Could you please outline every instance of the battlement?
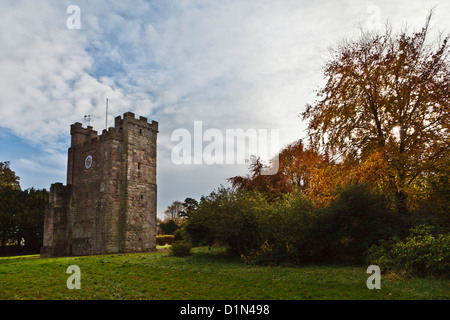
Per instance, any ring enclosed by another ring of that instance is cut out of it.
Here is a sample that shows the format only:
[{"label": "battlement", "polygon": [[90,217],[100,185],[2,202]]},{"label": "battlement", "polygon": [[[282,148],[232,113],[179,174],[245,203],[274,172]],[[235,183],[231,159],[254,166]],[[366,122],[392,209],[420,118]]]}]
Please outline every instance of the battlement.
[{"label": "battlement", "polygon": [[140,115],[139,119],[135,118],[135,114],[131,112],[127,112],[123,114],[123,117],[119,116],[115,117],[115,128],[122,128],[125,122],[132,123],[139,126],[145,127],[152,130],[153,131],[158,132],[158,123],[157,121],[153,121],[149,123],[147,118]]},{"label": "battlement", "polygon": [[98,137],[98,135],[97,131],[93,130],[93,126],[88,126],[87,128],[83,128],[81,123],[77,122],[73,124],[72,123],[70,131],[71,137],[71,145],[73,146],[77,145],[81,145]]},{"label": "battlement", "polygon": [[153,120],[150,124],[147,118],[142,116],[135,118],[135,114],[131,112],[127,112],[120,116],[115,117],[114,127],[109,127],[108,130],[104,129],[103,130],[101,135],[98,135],[98,132],[94,130],[92,126],[87,126],[87,128],[83,128],[82,124],[78,122],[71,125],[70,133],[72,138],[71,142],[71,146],[82,145],[90,144],[100,140],[105,140],[111,138],[119,139],[119,136],[125,125],[126,124],[132,124],[139,127],[143,129],[148,129],[155,133],[158,133],[158,122]]}]

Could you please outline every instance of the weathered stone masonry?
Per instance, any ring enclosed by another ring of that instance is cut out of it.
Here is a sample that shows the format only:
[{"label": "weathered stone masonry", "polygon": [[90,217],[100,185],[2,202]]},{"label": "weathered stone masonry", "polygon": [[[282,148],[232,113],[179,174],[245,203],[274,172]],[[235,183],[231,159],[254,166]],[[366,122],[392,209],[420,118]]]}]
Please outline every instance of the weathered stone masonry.
[{"label": "weathered stone masonry", "polygon": [[71,124],[71,146],[68,151],[67,186],[60,183],[51,184],[50,199],[45,215],[44,228],[44,241],[40,257],[101,254],[127,252],[139,252],[153,250],[156,244],[156,144],[159,123],[155,121],[149,123],[145,117],[135,118],[134,113],[128,112],[115,118],[115,125],[99,135],[89,126],[84,129],[80,123]]}]

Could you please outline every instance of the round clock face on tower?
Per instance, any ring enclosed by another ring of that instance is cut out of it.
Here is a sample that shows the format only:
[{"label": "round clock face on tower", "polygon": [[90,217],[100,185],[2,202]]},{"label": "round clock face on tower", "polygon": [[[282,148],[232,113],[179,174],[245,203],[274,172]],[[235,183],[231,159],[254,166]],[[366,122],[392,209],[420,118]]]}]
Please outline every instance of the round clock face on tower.
[{"label": "round clock face on tower", "polygon": [[93,160],[91,155],[88,155],[85,159],[85,167],[86,169],[90,169],[92,166]]}]

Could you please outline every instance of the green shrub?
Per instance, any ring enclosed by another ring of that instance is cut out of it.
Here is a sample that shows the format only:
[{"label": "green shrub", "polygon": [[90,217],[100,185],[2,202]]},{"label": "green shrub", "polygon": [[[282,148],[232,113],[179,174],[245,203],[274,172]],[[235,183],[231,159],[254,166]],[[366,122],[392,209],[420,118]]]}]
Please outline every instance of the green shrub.
[{"label": "green shrub", "polygon": [[382,242],[378,245],[372,246],[368,253],[368,262],[371,264],[376,264],[381,268],[385,270],[401,270],[409,274],[422,276],[431,275],[449,275],[450,265],[450,234],[441,234],[433,235],[434,228],[426,225],[421,225],[411,229],[409,235],[403,240],[394,239],[394,240]]},{"label": "green shrub", "polygon": [[184,240],[180,241],[175,241],[173,242],[171,247],[169,250],[169,254],[173,256],[179,257],[183,257],[192,255],[192,243],[188,241]]},{"label": "green shrub", "polygon": [[202,197],[197,210],[191,215],[185,228],[189,233],[193,242],[197,245],[211,245],[216,242],[220,242],[228,245],[231,253],[236,255],[247,254],[251,251],[259,247],[261,241],[258,223],[258,218],[263,210],[266,210],[266,200],[261,194],[240,190],[233,190],[229,188],[220,187],[217,191],[213,191],[209,196]]},{"label": "green shrub", "polygon": [[160,222],[159,226],[160,230],[163,235],[173,235],[174,233],[179,227],[176,222],[172,219],[171,219],[169,220],[168,220]]},{"label": "green shrub", "polygon": [[371,265],[375,265],[379,266],[382,272],[395,269],[394,264],[395,259],[393,254],[392,249],[396,243],[400,241],[400,239],[396,237],[388,240],[381,239],[378,245],[372,245],[368,250],[366,259],[367,263]]},{"label": "green shrub", "polygon": [[190,242],[191,242],[190,236],[186,229],[184,227],[175,231],[175,233],[173,236],[173,241],[181,241],[186,240]]},{"label": "green shrub", "polygon": [[211,245],[215,242],[226,244],[230,249],[230,253],[239,256],[246,262],[261,264],[284,264],[315,263],[364,262],[367,251],[373,244],[379,244],[380,240],[406,234],[407,228],[397,213],[390,209],[390,199],[384,195],[373,192],[366,185],[356,185],[344,189],[328,207],[320,210],[316,209],[311,201],[298,189],[270,202],[262,193],[222,188],[201,199],[197,209],[193,212],[184,228],[175,233],[175,241],[186,238],[186,233],[195,245]]},{"label": "green shrub", "polygon": [[309,233],[308,239],[303,251],[314,262],[364,262],[368,250],[373,244],[378,244],[380,240],[392,238],[404,229],[400,216],[390,209],[388,197],[371,191],[366,185],[352,185],[343,190],[336,199],[320,212],[316,221]]},{"label": "green shrub", "polygon": [[432,274],[438,274],[450,270],[450,234],[441,234],[434,236],[432,232],[434,228],[422,225],[412,229],[410,235],[403,241],[396,244],[393,249],[396,260],[396,265],[405,269],[405,271],[421,275]]},{"label": "green shrub", "polygon": [[169,247],[169,254],[173,256],[182,257],[188,256],[192,255],[192,242],[190,236],[186,230],[185,228],[179,228],[175,233],[173,237],[173,241],[171,247],[170,249]]},{"label": "green shrub", "polygon": [[261,242],[256,250],[252,250],[245,258],[245,261],[260,264],[295,264],[303,262],[302,251],[301,249],[304,243],[309,230],[317,217],[313,206],[310,200],[303,195],[300,191],[294,191],[273,202],[267,206],[266,210],[262,211],[258,218],[258,231]]},{"label": "green shrub", "polygon": [[166,244],[171,245],[174,239],[174,235],[158,235],[156,238],[156,244],[161,246],[166,245]]},{"label": "green shrub", "polygon": [[447,169],[444,173],[430,175],[426,178],[423,189],[415,194],[413,195],[416,197],[415,201],[416,205],[413,211],[414,225],[418,225],[422,224],[434,226],[437,233],[446,233],[450,232],[450,216],[449,212],[450,204],[450,170]]},{"label": "green shrub", "polygon": [[267,239],[260,247],[258,250],[255,250],[251,252],[251,253],[247,255],[241,254],[241,260],[247,263],[252,264],[262,264],[266,265],[269,264],[269,265],[276,262],[279,262],[276,255],[274,255],[273,248],[274,246],[268,243]]}]

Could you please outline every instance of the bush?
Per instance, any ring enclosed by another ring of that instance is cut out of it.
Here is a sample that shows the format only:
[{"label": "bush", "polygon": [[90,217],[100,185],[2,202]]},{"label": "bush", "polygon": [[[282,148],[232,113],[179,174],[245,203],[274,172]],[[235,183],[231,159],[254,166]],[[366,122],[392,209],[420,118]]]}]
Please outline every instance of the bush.
[{"label": "bush", "polygon": [[295,190],[275,200],[270,201],[262,193],[221,188],[202,198],[196,211],[192,213],[184,229],[175,234],[175,239],[187,231],[194,244],[211,244],[218,242],[228,245],[232,254],[239,256],[246,262],[261,264],[281,264],[358,262],[364,262],[368,248],[382,240],[398,235],[405,236],[407,228],[399,215],[390,209],[390,199],[383,195],[374,192],[364,185],[355,185],[344,189],[335,201],[325,208],[320,210],[314,208],[313,203],[299,190]]},{"label": "bush", "polygon": [[434,228],[430,226],[421,225],[411,229],[409,234],[404,240],[394,239],[390,241],[385,241],[371,247],[368,253],[368,257],[367,261],[371,264],[375,264],[386,271],[392,270],[405,272],[412,275],[424,276],[429,275],[444,275],[449,276],[450,264],[450,234],[441,234],[433,235]]},{"label": "bush", "polygon": [[425,181],[425,186],[421,191],[414,194],[413,193],[415,205],[413,209],[412,216],[415,221],[412,221],[416,226],[421,224],[428,225],[435,227],[435,231],[439,233],[446,233],[450,232],[450,216],[449,212],[450,204],[450,171],[448,170],[443,174],[434,174],[427,177]]},{"label": "bush", "polygon": [[188,241],[184,240],[180,241],[175,241],[173,242],[171,247],[169,250],[169,254],[173,256],[179,257],[183,257],[192,255],[192,243]]},{"label": "bush", "polygon": [[181,241],[185,240],[191,242],[190,236],[186,229],[184,227],[179,229],[178,229],[173,236],[173,240],[176,241]]},{"label": "bush", "polygon": [[303,258],[301,248],[304,243],[309,230],[317,217],[313,206],[310,200],[303,195],[300,191],[295,191],[285,195],[276,201],[268,204],[266,210],[262,211],[257,220],[260,243],[256,249],[251,251],[250,254],[242,256],[244,261],[259,264],[295,264],[303,262]]},{"label": "bush", "polygon": [[156,244],[161,246],[166,245],[166,244],[171,245],[174,239],[174,235],[160,235],[156,237]]},{"label": "bush", "polygon": [[260,194],[247,191],[237,190],[222,187],[212,193],[208,196],[202,197],[197,210],[191,215],[186,226],[186,229],[192,238],[194,244],[211,245],[216,242],[224,243],[228,245],[231,253],[236,255],[247,254],[252,250],[258,248],[261,242],[258,224],[258,219],[262,210],[266,209],[265,198]]},{"label": "bush", "polygon": [[169,248],[169,254],[173,256],[182,257],[188,256],[192,255],[192,242],[188,233],[185,228],[179,228],[175,233],[173,237],[173,240],[171,248]]},{"label": "bush", "polygon": [[316,221],[309,233],[308,238],[303,249],[304,254],[313,262],[364,262],[367,251],[373,244],[378,244],[380,240],[391,238],[397,234],[401,234],[404,227],[400,217],[389,207],[389,199],[383,195],[373,192],[365,185],[352,185],[343,190],[336,199],[320,212]]},{"label": "bush", "polygon": [[[315,218],[313,204],[299,190],[285,195],[281,198],[271,202],[261,193],[243,190],[236,190],[220,188],[217,192],[213,192],[208,196],[201,199],[197,209],[190,218],[185,228],[196,244],[207,244],[211,245],[216,242],[226,244],[229,249],[229,253],[240,257],[247,262],[262,264],[281,264],[298,262],[299,252],[298,248],[303,241],[308,230]],[[180,230],[180,234],[186,231]],[[176,232],[175,242],[178,236]]]},{"label": "bush", "polygon": [[247,263],[256,264],[262,264],[266,265],[268,264],[270,265],[277,262],[279,263],[279,255],[274,254],[274,253],[273,249],[274,245],[269,244],[267,240],[258,248],[260,249],[253,251],[249,254],[247,255],[241,254],[241,260]]},{"label": "bush", "polygon": [[160,222],[159,227],[163,235],[173,235],[174,233],[179,227],[176,222],[172,219],[171,219],[164,221]]}]

